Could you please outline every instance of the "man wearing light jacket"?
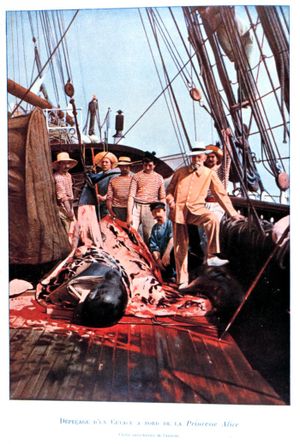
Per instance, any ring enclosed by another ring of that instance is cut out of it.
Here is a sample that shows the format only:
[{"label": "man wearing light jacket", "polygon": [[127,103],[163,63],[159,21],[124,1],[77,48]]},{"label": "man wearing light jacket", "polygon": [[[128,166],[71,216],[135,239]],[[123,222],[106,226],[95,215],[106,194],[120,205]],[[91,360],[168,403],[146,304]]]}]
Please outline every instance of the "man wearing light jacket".
[{"label": "man wearing light jacket", "polygon": [[173,221],[174,241],[174,250],[176,267],[177,283],[180,289],[184,289],[188,284],[188,229],[187,225],[190,224],[203,227],[207,237],[207,266],[220,266],[224,265],[229,261],[218,258],[217,254],[220,253],[219,232],[220,223],[215,214],[206,208],[206,198],[209,190],[230,217],[236,220],[245,219],[233,207],[229,197],[222,183],[218,177],[216,172],[204,166],[207,155],[212,151],[206,149],[204,143],[196,141],[189,154],[191,158],[191,164],[178,169],[174,174],[167,190],[166,200],[170,209],[170,217]]}]

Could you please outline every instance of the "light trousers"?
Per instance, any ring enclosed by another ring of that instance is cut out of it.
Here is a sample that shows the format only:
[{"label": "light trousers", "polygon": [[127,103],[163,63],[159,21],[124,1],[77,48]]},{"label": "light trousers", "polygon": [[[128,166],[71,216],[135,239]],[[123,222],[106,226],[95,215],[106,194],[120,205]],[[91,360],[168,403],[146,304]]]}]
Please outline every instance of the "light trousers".
[{"label": "light trousers", "polygon": [[187,284],[189,280],[188,271],[188,247],[189,245],[188,224],[190,224],[203,227],[207,237],[207,252],[208,256],[216,254],[220,252],[219,234],[220,228],[220,224],[217,216],[204,207],[203,208],[200,215],[191,214],[187,209],[185,216],[185,224],[173,223],[174,245],[174,250],[176,270],[177,282],[179,284]]},{"label": "light trousers", "polygon": [[217,217],[220,222],[222,218],[225,213],[225,211],[221,206],[219,203],[215,202],[207,202],[206,205],[205,205],[208,210],[214,213]]},{"label": "light trousers", "polygon": [[[155,220],[150,210],[150,204],[140,204],[135,202],[134,204],[132,217],[133,223],[133,228],[140,232],[143,238],[144,242],[148,245],[149,241],[149,236],[150,238],[152,228],[155,223]],[[141,228],[139,231],[139,227]]]}]

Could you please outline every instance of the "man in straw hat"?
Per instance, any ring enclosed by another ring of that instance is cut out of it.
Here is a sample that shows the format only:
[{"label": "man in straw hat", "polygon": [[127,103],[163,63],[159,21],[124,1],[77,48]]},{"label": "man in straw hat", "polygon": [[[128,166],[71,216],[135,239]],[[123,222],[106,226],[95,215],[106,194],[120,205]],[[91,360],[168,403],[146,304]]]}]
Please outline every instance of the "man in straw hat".
[{"label": "man in straw hat", "polygon": [[57,159],[53,163],[54,175],[53,173],[57,201],[59,210],[59,214],[63,224],[69,236],[70,242],[71,230],[71,224],[75,221],[75,217],[73,207],[73,202],[74,198],[73,189],[72,177],[68,170],[77,165],[78,161],[69,157],[69,153],[65,152],[61,152],[57,154]]},{"label": "man in straw hat", "polygon": [[132,164],[131,157],[123,156],[118,158],[118,167],[120,168],[121,174],[118,176],[114,177],[109,181],[107,194],[106,205],[109,212],[112,217],[119,219],[126,222],[127,218],[127,207],[129,192],[130,185],[133,175],[130,170]]},{"label": "man in straw hat", "polygon": [[207,155],[211,153],[211,150],[207,150],[203,142],[196,142],[193,146],[189,155],[191,159],[191,164],[180,168],[175,172],[167,189],[167,202],[170,208],[170,216],[173,222],[174,234],[174,249],[176,268],[177,283],[180,289],[185,288],[188,284],[189,279],[188,272],[188,229],[187,224],[199,226],[203,226],[207,237],[207,257],[206,261],[208,266],[220,266],[224,265],[229,261],[218,258],[217,254],[220,253],[219,234],[219,221],[213,212],[209,211],[205,206],[205,199],[210,188],[220,204],[232,219],[242,219],[243,217],[234,210],[229,197],[221,182],[214,171],[204,166]]},{"label": "man in straw hat", "polygon": [[86,174],[86,182],[83,188],[79,199],[78,208],[78,220],[80,227],[80,234],[82,242],[88,246],[92,244],[98,247],[103,245],[99,222],[99,218],[104,217],[108,212],[106,206],[106,194],[109,180],[116,175],[120,174],[120,170],[111,168],[116,166],[117,160],[116,156],[112,153],[106,151],[102,151],[97,154],[94,159],[94,166],[97,171],[88,171]]},{"label": "man in straw hat", "polygon": [[99,152],[95,157],[94,162],[96,166],[100,167],[102,171],[99,175],[96,186],[97,197],[99,206],[99,214],[101,219],[102,218],[109,213],[106,205],[106,201],[108,188],[109,183],[112,178],[118,176],[120,173],[120,169],[116,167],[118,164],[118,160],[116,156],[112,153],[107,151]]}]

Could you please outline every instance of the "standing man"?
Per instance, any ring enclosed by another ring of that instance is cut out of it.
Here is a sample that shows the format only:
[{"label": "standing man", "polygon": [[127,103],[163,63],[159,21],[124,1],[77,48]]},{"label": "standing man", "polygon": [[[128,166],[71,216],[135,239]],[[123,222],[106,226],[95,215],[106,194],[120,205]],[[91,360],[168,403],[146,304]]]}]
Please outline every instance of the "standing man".
[{"label": "standing man", "polygon": [[77,160],[70,158],[68,152],[62,152],[57,154],[57,159],[53,163],[53,168],[55,171],[53,175],[54,179],[56,195],[57,202],[59,210],[59,215],[66,231],[69,237],[70,242],[72,243],[71,238],[71,228],[72,222],[75,222],[75,217],[73,207],[73,202],[74,198],[73,189],[72,177],[68,170],[77,165]]},{"label": "standing man", "polygon": [[90,119],[89,130],[88,132],[89,136],[95,135],[95,123],[96,117],[98,117],[99,110],[98,107],[98,101],[96,95],[93,95],[91,100],[88,105],[89,115],[90,113]]},{"label": "standing man", "polygon": [[99,219],[105,216],[108,212],[106,206],[106,194],[110,178],[120,174],[120,169],[111,169],[117,165],[117,159],[114,154],[106,151],[102,151],[97,154],[94,159],[94,171],[90,171],[86,173],[86,182],[82,190],[78,205],[78,219],[80,230],[80,236],[83,243],[88,246],[93,245],[100,247],[103,245],[102,241],[102,237],[99,224]]},{"label": "standing man", "polygon": [[109,182],[106,201],[106,205],[109,212],[111,216],[121,220],[125,222],[127,221],[127,206],[128,202],[129,190],[133,174],[132,174],[130,170],[130,166],[132,165],[131,158],[123,156],[119,158],[118,162],[118,166],[120,169],[121,173],[118,177],[113,177]]},{"label": "standing man", "polygon": [[[223,150],[217,145],[209,145],[205,148],[211,152],[207,156],[204,165],[209,168],[216,172],[226,191],[227,189],[228,180],[231,161],[227,153],[224,156]],[[225,212],[225,211],[209,189],[206,199],[206,208],[215,213],[220,222]]]},{"label": "standing man", "polygon": [[150,209],[156,222],[152,228],[149,240],[149,249],[162,273],[162,277],[167,280],[173,279],[175,275],[173,244],[173,229],[171,220],[167,218],[166,211],[166,206],[164,202],[154,202],[150,204]]},{"label": "standing man", "polygon": [[118,160],[116,156],[112,153],[107,151],[99,152],[95,157],[94,162],[96,166],[100,167],[102,171],[99,175],[96,185],[96,190],[99,207],[99,214],[101,219],[108,214],[108,210],[106,205],[106,201],[108,188],[109,183],[112,178],[120,175],[120,170],[121,169],[117,168]]},{"label": "standing man", "polygon": [[166,193],[165,190],[163,177],[154,171],[156,164],[155,153],[145,152],[145,156],[143,160],[143,170],[133,175],[130,187],[128,203],[128,207],[127,224],[138,230],[141,224],[142,235],[145,243],[148,244],[152,228],[155,222],[151,213],[150,207],[150,203],[157,201],[165,202]]},{"label": "standing man", "polygon": [[220,253],[219,234],[219,221],[215,214],[208,210],[205,206],[205,200],[209,189],[230,217],[237,220],[243,219],[243,216],[239,215],[233,207],[229,197],[221,182],[214,171],[204,166],[207,154],[211,153],[202,142],[196,142],[193,147],[190,153],[191,159],[191,165],[180,168],[175,172],[167,189],[167,202],[170,208],[170,215],[173,221],[174,235],[174,249],[176,268],[177,281],[180,290],[184,288],[188,285],[188,231],[187,223],[198,226],[203,226],[207,237],[207,266],[220,266],[224,265],[229,261],[218,258],[216,254]]}]

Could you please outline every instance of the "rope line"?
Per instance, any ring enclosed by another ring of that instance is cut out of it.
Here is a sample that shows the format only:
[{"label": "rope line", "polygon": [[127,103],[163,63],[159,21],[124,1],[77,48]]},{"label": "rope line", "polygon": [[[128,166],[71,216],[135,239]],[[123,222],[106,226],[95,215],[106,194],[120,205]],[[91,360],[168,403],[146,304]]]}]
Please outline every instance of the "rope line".
[{"label": "rope line", "polygon": [[[70,22],[64,33],[61,37],[57,44],[51,53],[47,60],[43,66],[41,70],[41,74],[43,72],[48,65],[51,60],[53,56],[56,52],[59,47],[59,46],[67,33],[75,19],[78,14],[79,10],[77,10],[74,15],[70,21]],[[15,112],[18,107],[19,107],[26,97],[26,96],[38,78],[40,76],[38,75],[31,84],[30,86],[25,93],[22,99],[18,102],[17,106],[14,111]]]}]

